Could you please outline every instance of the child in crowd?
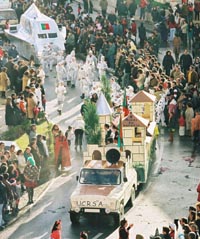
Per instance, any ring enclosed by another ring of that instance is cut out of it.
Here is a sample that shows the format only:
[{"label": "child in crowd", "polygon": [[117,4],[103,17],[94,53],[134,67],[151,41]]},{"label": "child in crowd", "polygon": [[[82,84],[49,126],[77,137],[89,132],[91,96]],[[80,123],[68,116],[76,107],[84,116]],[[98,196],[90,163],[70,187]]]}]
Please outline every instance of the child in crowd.
[{"label": "child in crowd", "polygon": [[65,133],[65,137],[67,138],[69,147],[70,147],[71,143],[71,142],[73,139],[74,135],[73,128],[70,126],[68,126],[68,128],[66,132]]}]

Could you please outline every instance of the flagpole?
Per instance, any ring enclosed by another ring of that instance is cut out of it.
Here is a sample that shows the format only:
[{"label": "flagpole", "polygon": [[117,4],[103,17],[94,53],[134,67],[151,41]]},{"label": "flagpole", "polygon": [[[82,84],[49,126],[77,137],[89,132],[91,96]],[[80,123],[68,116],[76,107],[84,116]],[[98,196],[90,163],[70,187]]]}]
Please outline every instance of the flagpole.
[{"label": "flagpole", "polygon": [[119,129],[118,144],[119,149],[120,147],[120,152],[124,151],[123,150],[123,137],[122,122],[122,113],[120,113],[120,117],[119,126],[118,125]]}]

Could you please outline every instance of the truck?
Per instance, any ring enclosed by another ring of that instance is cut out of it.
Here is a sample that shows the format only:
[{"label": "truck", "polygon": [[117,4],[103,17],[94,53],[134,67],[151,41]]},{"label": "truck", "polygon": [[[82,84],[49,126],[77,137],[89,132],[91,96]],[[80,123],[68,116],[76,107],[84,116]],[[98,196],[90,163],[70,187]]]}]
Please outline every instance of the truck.
[{"label": "truck", "polygon": [[115,223],[119,224],[124,217],[124,209],[128,202],[131,207],[134,203],[136,190],[137,190],[137,175],[136,170],[132,167],[132,163],[129,158],[125,158],[116,148],[112,148],[106,151],[106,160],[95,160],[93,159],[85,161],[83,166],[80,170],[79,176],[77,176],[77,186],[72,194],[70,198],[71,207],[69,212],[72,224],[79,222],[80,216],[82,216],[93,213],[107,215],[111,215],[113,218]]},{"label": "truck", "polygon": [[11,8],[11,2],[8,0],[0,0],[0,36],[1,38],[4,34],[5,24],[8,19],[9,21],[9,25],[14,25],[18,24],[18,20],[17,15],[14,9]]}]

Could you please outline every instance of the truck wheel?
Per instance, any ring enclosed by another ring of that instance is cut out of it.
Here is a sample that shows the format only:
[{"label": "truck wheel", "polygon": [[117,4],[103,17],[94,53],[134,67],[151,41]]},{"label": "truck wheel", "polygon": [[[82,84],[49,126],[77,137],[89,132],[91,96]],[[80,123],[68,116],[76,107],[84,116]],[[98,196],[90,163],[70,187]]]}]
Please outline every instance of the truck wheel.
[{"label": "truck wheel", "polygon": [[114,214],[114,219],[115,225],[119,226],[122,219],[124,219],[124,206],[122,203],[120,206],[120,213],[115,215]]},{"label": "truck wheel", "polygon": [[129,204],[131,208],[134,204],[135,198],[136,197],[135,188],[133,187],[131,191],[130,199],[129,200]]},{"label": "truck wheel", "polygon": [[70,219],[73,225],[74,224],[75,224],[79,223],[80,215],[79,213],[74,212],[70,212]]}]

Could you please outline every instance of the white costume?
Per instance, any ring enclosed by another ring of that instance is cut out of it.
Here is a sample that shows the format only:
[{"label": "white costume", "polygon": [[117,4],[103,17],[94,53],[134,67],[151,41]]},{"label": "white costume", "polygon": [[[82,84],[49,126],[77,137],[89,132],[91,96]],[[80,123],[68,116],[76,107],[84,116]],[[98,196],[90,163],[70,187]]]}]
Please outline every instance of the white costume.
[{"label": "white costume", "polygon": [[64,62],[59,62],[56,66],[57,80],[57,82],[65,81],[64,80],[66,77],[67,71],[66,73],[66,68],[64,66]]},{"label": "white costume", "polygon": [[89,51],[89,53],[86,58],[86,63],[88,70],[88,74],[92,82],[97,80],[98,76],[97,78],[97,70],[96,72],[97,66],[97,58],[93,55],[92,51]]},{"label": "white costume", "polygon": [[73,50],[70,54],[66,56],[65,60],[66,64],[66,71],[67,77],[67,81],[70,81],[69,77],[70,71],[69,73],[70,67],[70,65],[72,61],[72,58],[75,57],[75,51]]},{"label": "white costume", "polygon": [[56,57],[57,63],[64,61],[64,59],[63,52],[61,51],[59,51],[57,55],[57,59]]},{"label": "white costume", "polygon": [[38,107],[42,110],[43,110],[42,101],[42,94],[40,86],[39,88],[38,86],[35,90],[35,94],[37,98],[38,103]]},{"label": "white costume", "polygon": [[108,66],[105,60],[105,57],[103,56],[102,55],[100,61],[97,65],[97,66],[99,73],[99,78],[101,81],[102,76],[106,76],[106,71],[108,68]]},{"label": "white costume", "polygon": [[59,82],[57,88],[56,86],[55,92],[57,96],[58,106],[58,110],[59,114],[61,114],[64,102],[66,91],[67,93],[66,87],[65,87],[63,82]]},{"label": "white costume", "polygon": [[47,74],[49,65],[48,61],[49,55],[49,49],[47,45],[45,45],[43,49],[41,57],[41,61],[42,67],[45,73],[46,74]]},{"label": "white costume", "polygon": [[128,98],[128,102],[129,101],[133,98],[134,94],[135,96],[134,89],[132,86],[128,86],[128,89],[126,89],[126,94]]},{"label": "white costume", "polygon": [[69,64],[68,69],[68,81],[72,82],[71,83],[71,86],[74,87],[75,87],[76,82],[78,74],[78,64],[77,64],[75,56],[72,56],[71,61]]},{"label": "white costume", "polygon": [[38,70],[38,72],[37,77],[41,79],[41,84],[43,85],[44,84],[45,76],[45,72],[42,67],[41,65]]}]

